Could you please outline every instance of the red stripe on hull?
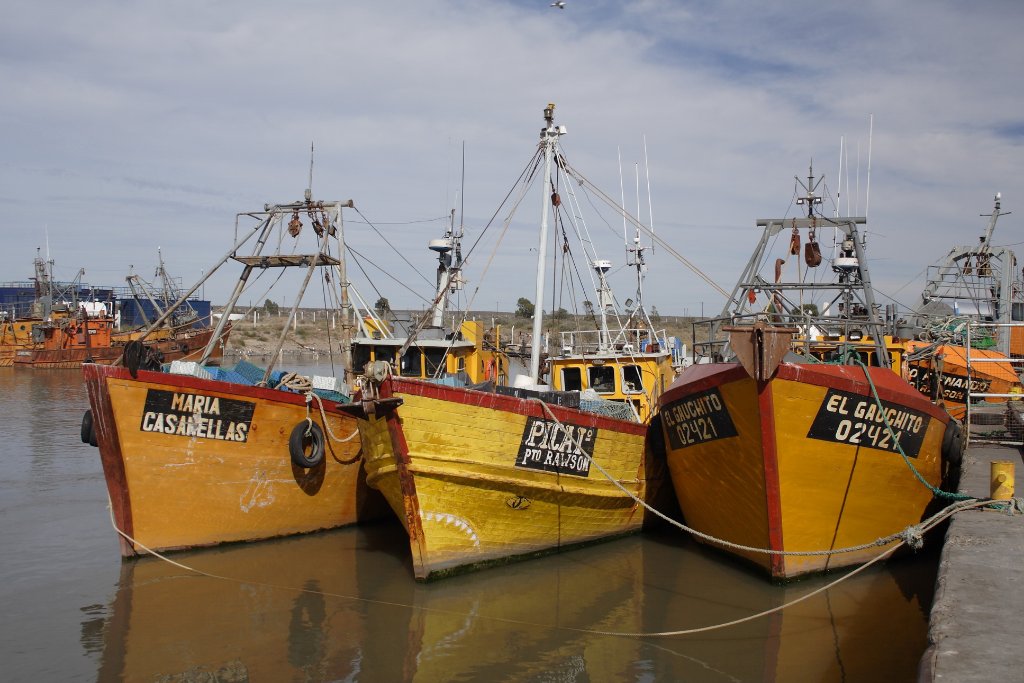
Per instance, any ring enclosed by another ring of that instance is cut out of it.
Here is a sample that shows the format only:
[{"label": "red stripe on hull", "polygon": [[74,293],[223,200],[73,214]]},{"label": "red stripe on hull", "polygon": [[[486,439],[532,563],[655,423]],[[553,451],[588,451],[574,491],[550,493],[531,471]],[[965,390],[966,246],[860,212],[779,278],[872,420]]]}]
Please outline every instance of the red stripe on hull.
[{"label": "red stripe on hull", "polygon": [[[777,447],[775,429],[774,409],[771,385],[771,381],[758,385],[758,408],[760,416],[762,456],[765,480],[766,510],[768,524],[769,550],[783,550],[784,545]],[[769,555],[770,572],[774,576],[781,576],[784,571],[784,557],[780,555]]]},{"label": "red stripe on hull", "polygon": [[615,419],[579,410],[551,404],[540,405],[537,400],[525,399],[488,392],[478,391],[461,387],[453,387],[420,380],[413,380],[392,377],[381,384],[381,398],[388,398],[397,393],[404,393],[474,406],[505,411],[517,414],[545,418],[549,411],[559,420],[570,420],[578,424],[613,430],[628,434],[645,435],[648,427],[644,424]]}]

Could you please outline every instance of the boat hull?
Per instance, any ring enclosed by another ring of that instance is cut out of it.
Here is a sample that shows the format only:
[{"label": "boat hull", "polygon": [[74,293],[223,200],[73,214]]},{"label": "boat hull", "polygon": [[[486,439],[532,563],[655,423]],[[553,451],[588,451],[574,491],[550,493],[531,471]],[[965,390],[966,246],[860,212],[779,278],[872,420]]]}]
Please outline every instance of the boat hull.
[{"label": "boat hull", "polygon": [[[907,378],[922,394],[942,402],[948,412],[955,418],[963,419],[966,414],[968,401],[982,405],[1000,405],[1008,400],[1006,396],[985,397],[979,401],[977,394],[999,394],[1022,393],[1024,388],[1011,360],[997,351],[982,349],[970,350],[971,362],[968,368],[967,349],[962,346],[946,344],[934,348],[931,356],[908,362]],[[924,342],[910,342],[906,345],[911,350],[927,346]],[[934,358],[942,358],[941,372],[936,372]]]},{"label": "boat hull", "polygon": [[16,354],[20,351],[30,350],[40,345],[32,341],[31,329],[33,324],[41,321],[33,319],[10,320],[0,321],[0,367],[12,367]]},{"label": "boat hull", "polygon": [[[917,478],[892,443],[862,367],[782,363],[772,379],[758,384],[737,364],[712,364],[689,367],[662,398],[660,413],[669,470],[686,523],[699,532],[730,543],[776,551],[822,551],[869,544],[921,521],[933,495]],[[889,370],[869,367],[868,371],[909,460],[930,485],[940,486],[943,468],[941,450],[949,415],[921,397],[915,389]],[[764,569],[776,580],[867,562],[889,547],[872,546],[859,551],[830,555],[772,555],[737,549],[724,548]]]},{"label": "boat hull", "polygon": [[[14,354],[13,364],[18,367],[27,367],[35,369],[65,369],[82,367],[85,363],[109,365],[119,360],[124,352],[124,344],[117,343],[113,345],[91,347],[79,346],[64,348],[50,348],[20,349]],[[144,342],[146,346],[160,353],[163,362],[167,363],[177,360],[199,360],[213,333],[213,328],[204,328],[178,337]],[[219,365],[223,357],[224,343],[218,343],[205,363],[209,365]]]},{"label": "boat hull", "polygon": [[[387,513],[377,493],[368,489],[360,466],[358,437],[340,441],[357,433],[355,420],[332,410],[334,402],[326,400],[325,456],[319,465],[306,469],[293,463],[289,449],[290,434],[307,416],[305,397],[301,394],[166,373],[138,371],[136,379],[123,367],[85,364],[83,370],[91,407],[91,413],[116,527],[129,538],[121,537],[121,552],[126,557],[147,549],[159,551],[263,539],[338,527]],[[324,426],[314,401],[311,419]]]},{"label": "boat hull", "polygon": [[[523,399],[418,381],[388,378],[379,386],[379,399],[402,401],[399,407],[360,418],[359,425],[368,484],[383,494],[409,534],[415,578],[423,580],[474,567],[537,555],[638,531],[643,521],[643,509],[634,499],[644,497],[644,426]],[[552,418],[572,427],[574,443],[550,432],[558,431]],[[578,443],[592,460],[573,452]],[[609,477],[630,493],[623,492]]]}]

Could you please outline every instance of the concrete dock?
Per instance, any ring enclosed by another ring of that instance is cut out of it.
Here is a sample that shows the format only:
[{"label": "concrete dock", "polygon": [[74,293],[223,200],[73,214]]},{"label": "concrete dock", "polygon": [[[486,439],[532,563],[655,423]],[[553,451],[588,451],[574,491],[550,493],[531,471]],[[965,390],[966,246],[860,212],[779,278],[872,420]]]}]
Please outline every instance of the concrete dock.
[{"label": "concrete dock", "polygon": [[[948,526],[939,567],[935,598],[930,615],[929,644],[919,667],[919,683],[985,681],[1024,681],[1024,663],[1021,650],[1024,643],[1024,515],[988,510],[969,510],[956,514]],[[990,496],[991,461],[1013,461],[1015,468],[1015,496],[1023,496],[1024,465],[1019,447],[971,444],[965,453],[959,491],[981,499]]]}]

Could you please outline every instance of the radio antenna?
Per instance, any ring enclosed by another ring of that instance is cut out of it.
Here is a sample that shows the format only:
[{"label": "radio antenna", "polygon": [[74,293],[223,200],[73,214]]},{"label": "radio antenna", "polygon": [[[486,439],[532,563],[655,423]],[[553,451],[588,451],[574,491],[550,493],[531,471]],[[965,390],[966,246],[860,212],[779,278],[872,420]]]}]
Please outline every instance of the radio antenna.
[{"label": "radio antenna", "polygon": [[872,148],[873,126],[873,113],[869,115],[869,139],[868,150],[867,173],[866,203],[864,216],[868,217],[868,209],[870,194],[871,157]]},{"label": "radio antenna", "polygon": [[314,143],[315,142],[311,141],[310,154],[310,162],[309,179],[307,187],[305,193],[305,198],[308,203],[312,199],[312,183],[313,171],[314,149]]}]

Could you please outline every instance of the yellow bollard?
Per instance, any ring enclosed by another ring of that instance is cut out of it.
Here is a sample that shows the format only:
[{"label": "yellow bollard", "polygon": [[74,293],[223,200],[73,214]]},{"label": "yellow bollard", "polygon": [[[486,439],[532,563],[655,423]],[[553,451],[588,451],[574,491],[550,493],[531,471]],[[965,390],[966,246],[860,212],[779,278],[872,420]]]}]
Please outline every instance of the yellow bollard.
[{"label": "yellow bollard", "polygon": [[1008,500],[1014,497],[1015,485],[1014,464],[1011,460],[990,461],[990,474],[991,478],[990,485],[990,497],[995,500]]}]

